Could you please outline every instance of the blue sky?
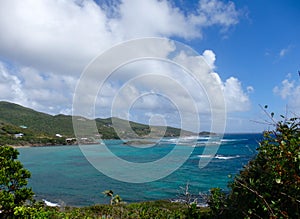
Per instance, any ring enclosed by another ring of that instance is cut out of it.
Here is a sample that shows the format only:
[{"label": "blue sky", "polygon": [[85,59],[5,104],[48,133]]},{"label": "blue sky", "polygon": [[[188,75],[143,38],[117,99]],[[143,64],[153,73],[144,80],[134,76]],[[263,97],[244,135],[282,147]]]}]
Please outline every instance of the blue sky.
[{"label": "blue sky", "polygon": [[[217,58],[216,65],[221,77],[226,78],[232,76],[237,77],[244,86],[252,85],[255,91],[249,95],[251,102],[251,110],[243,114],[242,117],[252,120],[263,120],[265,115],[260,115],[260,111],[259,104],[263,105],[267,104],[271,110],[278,114],[284,114],[287,106],[291,111],[299,114],[300,109],[299,104],[300,95],[299,90],[299,77],[297,72],[300,67],[299,56],[299,40],[300,26],[298,22],[300,18],[300,1],[250,1],[234,1],[236,8],[244,12],[239,19],[239,23],[226,33],[225,38],[217,34],[218,29],[209,30],[205,34],[204,38],[200,43],[199,48],[211,48],[216,54]],[[278,93],[274,93],[274,87],[282,87],[282,81],[286,79],[290,82],[294,81],[294,92],[294,96],[288,95],[283,99]],[[196,46],[199,42],[192,41],[191,44]],[[297,106],[292,106],[293,101]],[[262,128],[257,125],[257,129]]]},{"label": "blue sky", "polygon": [[[72,111],[72,101],[76,86],[82,72],[93,58],[110,48],[125,41],[142,37],[164,37],[178,41],[188,45],[192,48],[211,65],[213,74],[219,78],[227,107],[227,115],[226,132],[259,132],[269,127],[251,121],[260,121],[266,118],[258,105],[266,105],[278,115],[285,114],[286,107],[298,115],[300,111],[300,78],[298,74],[300,67],[300,45],[299,41],[300,31],[300,2],[295,0],[276,1],[266,0],[235,0],[231,1],[219,0],[167,1],[147,0],[99,1],[95,2],[91,0],[73,1],[48,0],[40,1],[25,0],[21,2],[16,0],[0,2],[0,99],[18,103],[45,112],[53,114],[63,113],[69,115]],[[167,118],[170,125],[178,125],[175,114],[161,99],[141,98],[143,105],[138,103],[128,118],[145,123],[154,115]],[[115,76],[107,84],[105,100],[108,104],[113,98],[111,94],[119,90],[126,77]],[[124,100],[130,97],[132,91],[136,95],[142,95],[142,90],[151,89],[152,84],[147,82],[132,86],[130,91],[124,94]],[[110,117],[110,105],[98,105],[97,116]],[[186,82],[186,78],[182,76],[179,81]],[[126,117],[119,108],[120,117]],[[126,68],[118,74],[126,74]],[[135,66],[135,72],[139,70],[140,66]],[[202,129],[210,129],[205,124]],[[172,88],[165,84],[167,90]],[[132,71],[132,65],[127,68]],[[151,66],[151,62],[145,64]],[[205,113],[199,116],[205,117]]]}]

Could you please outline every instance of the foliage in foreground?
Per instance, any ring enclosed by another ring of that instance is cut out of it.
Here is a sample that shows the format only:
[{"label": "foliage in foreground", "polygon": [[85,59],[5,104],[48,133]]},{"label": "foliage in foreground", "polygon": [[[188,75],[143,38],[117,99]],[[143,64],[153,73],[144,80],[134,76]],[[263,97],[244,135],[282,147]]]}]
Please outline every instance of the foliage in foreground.
[{"label": "foliage in foreground", "polygon": [[183,219],[188,218],[192,219],[203,218],[211,218],[209,209],[205,208],[199,208],[189,209],[186,205],[179,203],[172,203],[168,201],[154,201],[152,202],[137,203],[129,204],[107,205],[104,204],[86,207],[78,208],[74,208],[68,207],[64,209],[49,207],[37,206],[39,205],[28,207],[30,206],[23,206],[15,208],[14,212],[15,212],[14,216],[17,218],[53,218],[57,219],[70,218],[101,218],[105,219],[110,218],[147,219],[151,219],[174,218]]},{"label": "foliage in foreground", "polygon": [[4,215],[8,216],[12,214],[15,207],[22,206],[27,200],[31,200],[33,194],[32,190],[26,187],[27,183],[27,180],[30,176],[30,172],[24,168],[20,161],[16,160],[18,155],[18,151],[8,146],[0,146],[0,209],[2,216]]},{"label": "foliage in foreground", "polygon": [[227,196],[219,189],[213,189],[209,198],[209,205],[215,216],[221,218],[300,218],[300,118],[293,118],[285,121],[278,122],[274,131],[268,131],[264,133],[264,139],[260,142],[260,146],[256,158],[249,162],[230,185],[231,191]]}]

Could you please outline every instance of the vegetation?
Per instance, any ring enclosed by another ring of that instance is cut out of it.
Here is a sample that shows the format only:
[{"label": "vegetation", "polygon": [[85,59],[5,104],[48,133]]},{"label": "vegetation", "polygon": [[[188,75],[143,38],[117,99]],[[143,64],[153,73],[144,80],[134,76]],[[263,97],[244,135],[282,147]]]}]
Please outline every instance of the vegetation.
[{"label": "vegetation", "polygon": [[[73,129],[72,116],[68,115],[62,115],[62,114],[53,116],[51,115],[39,112],[33,110],[16,104],[3,101],[0,101],[0,123],[10,129],[8,133],[4,129],[0,130],[0,139],[3,144],[13,144],[18,143],[18,145],[36,143],[58,144],[65,143],[65,138],[70,137],[75,137]],[[133,132],[125,132],[124,135],[128,138],[132,137],[134,133],[142,138],[152,132],[159,136],[171,137],[180,135],[181,130],[176,128],[168,127],[166,128],[166,132],[162,132],[163,127],[150,127],[146,125],[133,122],[130,121],[129,123]],[[97,118],[95,120],[98,131],[102,139],[119,139],[119,137],[112,125],[112,118],[103,119]],[[23,133],[26,132],[25,138],[14,139],[12,134]],[[114,118],[121,126],[128,123],[128,121],[120,119]],[[64,138],[55,138],[55,134],[60,134]],[[190,135],[194,133],[186,131],[183,131],[186,135]],[[87,120],[84,117],[79,119]]]},{"label": "vegetation", "polygon": [[[0,145],[12,145],[16,146],[29,145],[62,145],[66,144],[66,141],[64,137],[61,137],[51,136],[47,134],[41,132],[37,132],[32,130],[29,128],[21,128],[21,127],[6,123],[2,122],[0,122]],[[20,135],[21,133],[21,136],[17,136]]]},{"label": "vegetation", "polygon": [[[229,193],[225,193],[219,188],[212,188],[207,200],[209,208],[198,208],[196,205],[196,200],[188,191],[188,185],[183,191],[185,203],[172,203],[168,201],[158,201],[127,204],[123,202],[120,196],[116,195],[110,189],[103,193],[110,198],[110,205],[98,205],[87,207],[78,208],[72,207],[48,207],[41,203],[32,201],[33,191],[26,187],[28,178],[30,177],[29,171],[25,170],[20,162],[16,160],[18,155],[18,151],[8,146],[0,146],[0,218],[248,218],[300,218],[300,117],[288,119],[282,116],[284,120],[273,124],[276,128],[272,131],[268,131],[264,132],[264,138],[259,144],[258,152],[255,158],[248,163],[233,180],[229,185],[230,189]],[[33,135],[34,131],[2,122],[0,128],[0,135],[8,137],[18,132],[22,129],[25,135]],[[272,113],[269,118],[273,119],[274,114]],[[110,120],[105,120],[106,127],[108,123]]]},{"label": "vegetation", "polygon": [[159,201],[136,203],[130,204],[108,205],[97,205],[86,207],[77,208],[73,207],[67,207],[63,209],[59,209],[58,207],[45,207],[40,204],[33,207],[26,206],[15,208],[15,218],[53,218],[57,219],[70,218],[89,218],[110,219],[115,218],[138,219],[162,219],[166,218],[191,219],[195,219],[200,218],[205,219],[211,218],[209,209],[205,208],[196,208],[192,216],[190,215],[186,205],[178,203],[172,203],[168,201],[163,201]]},{"label": "vegetation", "polygon": [[27,180],[30,176],[30,172],[24,168],[20,161],[16,160],[18,155],[18,151],[8,146],[1,146],[0,149],[0,207],[1,213],[4,217],[8,217],[13,215],[13,209],[21,206],[28,200],[32,199],[33,194],[32,190],[26,187],[27,183]]},{"label": "vegetation", "polygon": [[[211,190],[211,195],[209,199],[209,205],[215,217],[224,218],[300,218],[300,118],[296,118],[286,119],[282,116],[286,120],[276,123],[275,131],[266,131],[258,149],[258,153],[255,159],[251,160],[237,176],[230,185],[231,191],[228,195],[224,194],[220,189],[215,189]],[[273,117],[273,112],[270,117]]]}]

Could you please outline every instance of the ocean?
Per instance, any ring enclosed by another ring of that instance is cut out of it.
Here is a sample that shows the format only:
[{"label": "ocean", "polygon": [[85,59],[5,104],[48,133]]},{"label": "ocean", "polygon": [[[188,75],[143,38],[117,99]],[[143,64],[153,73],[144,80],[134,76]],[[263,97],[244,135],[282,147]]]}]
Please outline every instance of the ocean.
[{"label": "ocean", "polygon": [[[19,160],[23,163],[24,167],[31,172],[31,177],[28,184],[34,190],[36,200],[40,200],[44,199],[53,203],[59,203],[60,205],[85,206],[100,203],[108,203],[110,200],[101,193],[105,190],[112,190],[115,194],[119,194],[125,202],[134,202],[165,199],[175,200],[181,197],[182,189],[188,184],[190,193],[202,198],[202,194],[207,194],[210,188],[218,187],[228,192],[227,185],[240,170],[256,155],[257,151],[258,143],[262,138],[262,134],[225,134],[221,144],[215,154],[203,154],[205,138],[199,139],[199,143],[193,150],[191,154],[181,167],[169,175],[156,181],[143,183],[129,183],[110,178],[92,166],[87,160],[78,146],[60,146],[17,148],[20,153]],[[161,143],[153,147],[142,148],[126,146],[119,140],[107,140],[105,143],[109,149],[116,155],[125,160],[136,163],[143,163],[152,162],[167,155],[174,147],[176,139],[166,138],[161,141]],[[199,159],[209,159],[211,161],[204,167],[199,169]],[[181,150],[190,150],[188,140],[179,145]],[[90,146],[88,147],[104,147],[98,145]],[[205,147],[215,147],[213,144]]]}]

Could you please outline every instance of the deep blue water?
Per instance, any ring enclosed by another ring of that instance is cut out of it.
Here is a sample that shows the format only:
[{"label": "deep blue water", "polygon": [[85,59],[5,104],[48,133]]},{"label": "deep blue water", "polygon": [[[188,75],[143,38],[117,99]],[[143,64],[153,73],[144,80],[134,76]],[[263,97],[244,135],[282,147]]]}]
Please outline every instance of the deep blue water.
[{"label": "deep blue water", "polygon": [[[201,169],[198,167],[199,159],[205,159],[205,157],[201,156],[204,148],[201,143],[196,147],[187,161],[177,170],[168,176],[157,181],[146,183],[127,183],[115,180],[106,176],[93,167],[86,159],[78,146],[35,147],[18,149],[20,153],[19,159],[32,174],[29,183],[35,193],[37,199],[44,199],[53,202],[63,203],[67,205],[82,206],[98,203],[107,203],[108,199],[103,196],[102,191],[110,189],[121,196],[125,202],[130,202],[163,199],[176,199],[180,192],[180,187],[184,187],[188,182],[191,193],[196,194],[208,192],[211,187],[219,187],[227,191],[227,184],[231,181],[233,176],[252,158],[255,156],[258,145],[258,141],[262,138],[262,134],[226,134],[217,152],[208,165]],[[113,140],[105,141],[111,151],[123,159],[133,162],[149,162],[154,161],[168,154],[173,148],[172,139],[166,139],[165,142],[154,147],[144,149],[125,146],[120,141]],[[188,148],[188,142],[187,145],[182,145],[182,151]]]}]

